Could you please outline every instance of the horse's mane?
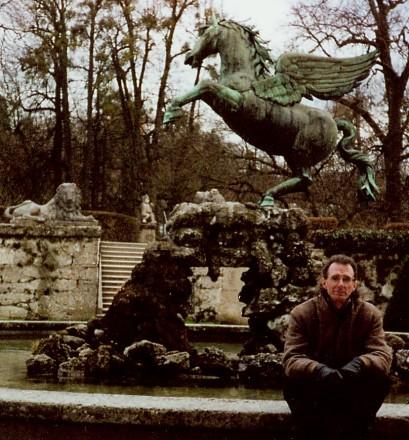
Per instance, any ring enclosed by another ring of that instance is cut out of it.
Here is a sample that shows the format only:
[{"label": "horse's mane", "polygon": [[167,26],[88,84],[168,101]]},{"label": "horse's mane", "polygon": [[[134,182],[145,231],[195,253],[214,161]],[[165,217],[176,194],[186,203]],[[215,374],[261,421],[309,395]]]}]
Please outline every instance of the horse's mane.
[{"label": "horse's mane", "polygon": [[257,79],[266,78],[271,76],[270,65],[274,64],[269,52],[270,52],[269,48],[266,46],[267,42],[261,39],[258,31],[254,29],[254,27],[239,23],[232,20],[227,20],[221,19],[218,24],[227,28],[236,30],[242,34],[243,38],[249,42],[251,52],[255,71],[255,75]]}]

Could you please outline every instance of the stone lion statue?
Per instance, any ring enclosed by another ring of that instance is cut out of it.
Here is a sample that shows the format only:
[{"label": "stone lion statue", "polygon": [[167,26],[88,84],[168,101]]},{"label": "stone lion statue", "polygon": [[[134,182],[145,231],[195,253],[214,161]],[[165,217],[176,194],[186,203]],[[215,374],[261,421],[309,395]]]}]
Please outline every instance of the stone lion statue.
[{"label": "stone lion statue", "polygon": [[42,205],[36,203],[30,200],[25,200],[19,204],[7,207],[2,216],[11,220],[18,218],[29,219],[39,222],[44,222],[48,220],[73,221],[97,221],[91,216],[86,216],[81,213],[81,191],[75,183],[61,183],[58,187],[54,196],[46,204]]},{"label": "stone lion statue", "polygon": [[148,194],[144,194],[142,197],[142,201],[140,205],[141,218],[141,222],[144,224],[156,224],[156,219],[153,211],[152,204],[150,201],[150,198]]},{"label": "stone lion statue", "polygon": [[194,199],[194,203],[200,204],[201,203],[209,202],[216,203],[224,203],[225,201],[224,197],[220,194],[219,190],[215,188],[213,188],[208,191],[197,191],[195,194]]}]

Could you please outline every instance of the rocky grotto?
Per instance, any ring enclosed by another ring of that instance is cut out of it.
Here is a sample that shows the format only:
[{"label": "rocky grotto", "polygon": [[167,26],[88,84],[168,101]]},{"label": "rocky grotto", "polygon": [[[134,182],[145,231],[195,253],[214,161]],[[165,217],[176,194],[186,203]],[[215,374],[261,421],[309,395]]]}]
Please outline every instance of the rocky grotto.
[{"label": "rocky grotto", "polygon": [[[297,304],[312,296],[315,292],[323,255],[307,238],[308,220],[302,210],[273,208],[267,212],[252,204],[245,205],[237,202],[206,202],[178,204],[168,222],[169,238],[153,243],[146,251],[142,263],[134,268],[131,279],[120,289],[107,313],[101,318],[67,328],[39,341],[27,363],[27,371],[30,376],[48,375],[60,380],[89,380],[136,381],[147,380],[155,383],[202,380],[216,380],[225,384],[239,383],[257,386],[271,386],[279,384],[282,378],[281,355],[287,313]],[[244,284],[237,297],[244,304],[243,315],[248,318],[250,336],[238,355],[228,354],[215,347],[196,350],[188,340],[185,320],[189,311],[189,301],[192,291],[191,277],[193,267],[207,267],[210,278],[214,281],[219,276],[221,267],[248,267],[242,276]],[[394,375],[401,380],[409,380],[409,339],[403,335],[389,334],[388,341],[395,351]]]}]

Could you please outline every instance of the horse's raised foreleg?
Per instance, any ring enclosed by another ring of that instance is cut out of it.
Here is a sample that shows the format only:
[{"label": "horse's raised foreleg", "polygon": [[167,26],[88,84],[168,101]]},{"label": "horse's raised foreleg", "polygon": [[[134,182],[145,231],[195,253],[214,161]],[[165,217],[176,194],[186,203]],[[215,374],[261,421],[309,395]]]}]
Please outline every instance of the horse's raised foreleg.
[{"label": "horse's raised foreleg", "polygon": [[183,115],[181,107],[191,102],[201,99],[208,103],[215,99],[221,101],[230,106],[233,111],[240,107],[242,100],[242,96],[240,92],[209,80],[203,80],[197,84],[194,88],[185,94],[175,98],[167,108],[164,117],[164,123],[169,123],[177,119]]},{"label": "horse's raised foreleg", "polygon": [[266,208],[274,206],[274,199],[279,196],[290,193],[304,191],[308,189],[312,182],[312,179],[309,170],[304,168],[302,168],[295,171],[295,176],[282,182],[266,191],[263,195],[263,199],[259,202],[261,207]]}]

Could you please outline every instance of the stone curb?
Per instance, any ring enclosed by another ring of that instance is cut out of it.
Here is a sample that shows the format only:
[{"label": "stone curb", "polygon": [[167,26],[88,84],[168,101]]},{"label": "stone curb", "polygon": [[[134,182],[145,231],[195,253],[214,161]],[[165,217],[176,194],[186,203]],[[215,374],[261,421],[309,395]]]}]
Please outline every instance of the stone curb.
[{"label": "stone curb", "polygon": [[290,429],[290,418],[288,408],[284,401],[252,400],[201,398],[164,397],[124,395],[95,394],[47,391],[34,391],[0,388],[0,418],[19,418],[76,423],[101,424],[127,424],[144,426],[179,427],[218,429],[255,429],[271,428],[272,425],[281,430]]},{"label": "stone curb", "polygon": [[[126,425],[161,429],[168,428],[185,428],[219,430],[227,431],[234,430],[259,430],[277,434],[288,433],[292,430],[291,418],[287,404],[283,401],[169,397],[155,397],[147,396],[96,394],[47,391],[32,391],[0,388],[0,419],[20,420],[25,423],[29,420],[63,423],[97,425]],[[376,438],[389,439],[406,438],[409,428],[409,405],[401,404],[384,404],[379,412],[374,433]]]},{"label": "stone curb", "polygon": [[[211,324],[201,323],[187,323],[186,326],[189,333],[199,338],[206,337],[209,335],[213,338],[223,341],[223,336],[232,336],[238,339],[249,336],[249,325]],[[87,324],[87,321],[52,321],[48,320],[42,321],[14,320],[0,320],[0,332],[28,332],[57,331],[65,328],[68,326],[80,324]],[[405,337],[409,337],[409,333],[399,332],[391,332],[387,331],[386,334],[391,334]]]},{"label": "stone curb", "polygon": [[[224,339],[236,341],[244,340],[249,334],[249,326],[244,325],[204,324],[192,323],[186,325],[190,336],[195,340],[204,340],[209,337],[212,340],[224,341]],[[27,332],[34,332],[38,333],[45,332],[51,332],[64,329],[68,326],[80,324],[87,324],[87,321],[52,321],[48,320],[44,321],[12,320],[0,320],[0,336],[14,333],[19,334]]]}]

